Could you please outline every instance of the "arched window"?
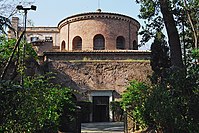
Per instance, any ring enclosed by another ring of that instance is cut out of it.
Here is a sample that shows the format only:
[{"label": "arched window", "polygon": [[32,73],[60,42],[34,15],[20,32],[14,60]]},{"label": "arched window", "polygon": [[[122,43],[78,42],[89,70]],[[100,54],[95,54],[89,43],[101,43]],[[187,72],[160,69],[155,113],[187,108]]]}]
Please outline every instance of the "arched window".
[{"label": "arched window", "polygon": [[61,50],[65,50],[66,46],[65,41],[62,41],[61,46]]},{"label": "arched window", "polygon": [[133,43],[133,50],[138,50],[138,45],[136,40],[134,40]]},{"label": "arched window", "polygon": [[103,36],[104,35],[99,34],[95,36],[93,42],[94,40],[94,48],[92,49],[97,50],[104,50],[105,48],[105,40]]},{"label": "arched window", "polygon": [[73,40],[73,50],[82,50],[82,38],[80,36],[76,36]]},{"label": "arched window", "polygon": [[125,40],[123,36],[119,36],[118,38],[117,36],[116,43],[116,49],[125,49]]}]

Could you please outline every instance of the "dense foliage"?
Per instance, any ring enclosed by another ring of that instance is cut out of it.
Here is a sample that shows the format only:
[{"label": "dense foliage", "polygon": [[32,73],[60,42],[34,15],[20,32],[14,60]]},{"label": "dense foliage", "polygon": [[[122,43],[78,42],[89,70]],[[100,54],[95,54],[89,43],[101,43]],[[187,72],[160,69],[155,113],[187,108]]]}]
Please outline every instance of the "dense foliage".
[{"label": "dense foliage", "polygon": [[[20,45],[19,46],[14,53],[13,52],[13,50],[16,45],[16,39],[8,39],[4,36],[0,36],[0,68],[1,76],[7,64],[8,69],[10,69],[6,73],[4,77],[6,77],[5,79],[13,80],[20,77],[20,74],[25,71],[28,66],[27,67],[27,63],[25,67],[22,61],[22,58],[24,58],[23,60],[27,62],[35,61],[35,63],[37,59],[37,55],[36,53],[32,47],[31,44],[24,42],[26,41],[21,41]],[[23,45],[21,44],[25,44],[26,48],[26,52],[24,57],[23,55]],[[12,61],[11,59],[9,63],[10,56],[11,57],[12,53],[13,55]]]},{"label": "dense foliage", "polygon": [[[1,65],[5,64],[8,60],[13,51],[14,48],[16,43],[16,39],[7,39],[6,36],[2,35],[1,37],[0,35],[0,58],[1,56],[0,61],[1,61],[0,64],[1,62],[0,66]],[[25,43],[26,47],[26,53],[25,57],[26,59],[31,58],[37,59],[37,55],[33,48],[32,49],[32,45],[23,41],[20,43]],[[16,52],[13,59],[15,61],[19,58],[21,58],[17,56],[23,55],[22,54],[22,45],[20,45],[19,51]]]},{"label": "dense foliage", "polygon": [[[198,30],[199,26],[199,15],[198,17],[199,11],[199,1],[197,0],[185,0],[181,1],[173,0],[136,0],[140,5],[140,13],[139,17],[145,20],[145,26],[142,27],[142,31],[140,33],[142,36],[141,44],[143,45],[150,40],[155,38],[157,30],[158,31],[162,31],[164,34],[166,29],[168,40],[168,42],[170,50],[171,61],[171,65],[176,66],[181,68],[183,67],[182,60],[182,55],[181,48],[184,48],[184,57],[186,58],[186,51],[191,48],[198,48],[199,32]],[[186,59],[185,60],[186,63]]]},{"label": "dense foliage", "polygon": [[[195,62],[190,63],[188,68],[187,73],[177,68],[165,68],[164,71],[165,76],[164,77],[164,82],[157,82],[153,84],[149,85],[142,83],[134,81],[130,82],[130,85],[125,92],[122,97],[122,104],[123,108],[130,112],[132,118],[138,123],[139,123],[141,128],[147,127],[147,130],[155,130],[160,132],[169,133],[183,132],[184,133],[195,133],[199,132],[199,117],[198,113],[199,107],[199,65]],[[198,49],[191,53],[193,61],[198,58]]]},{"label": "dense foliage", "polygon": [[151,45],[151,57],[150,64],[153,71],[153,73],[150,79],[151,79],[151,82],[154,83],[163,82],[165,68],[169,68],[171,66],[169,54],[169,50],[166,40],[165,42],[165,37],[162,32],[158,32],[157,30],[156,36],[153,43]]},{"label": "dense foliage", "polygon": [[[6,82],[2,81],[0,85],[1,93],[0,92],[1,102],[1,115],[0,113],[1,121],[1,126],[0,130],[3,132],[54,132],[58,131],[58,129],[60,122],[60,116],[62,115],[64,106],[67,106],[69,111],[67,111],[72,113],[74,108],[74,104],[71,99],[71,93],[70,89],[61,87],[50,83],[44,77],[40,76],[41,77],[27,77],[25,80],[25,87],[23,88],[19,85],[15,83],[7,81]],[[67,118],[67,119],[72,121],[73,117],[71,116]]]},{"label": "dense foliage", "polygon": [[7,40],[5,36],[0,36],[0,62],[1,60],[0,64],[2,69],[3,67],[6,63],[9,58],[9,56],[10,56],[16,42],[16,40],[12,39]]},{"label": "dense foliage", "polygon": [[[199,36],[198,27],[198,22],[199,18],[198,13],[199,2],[196,0],[187,1],[187,0],[182,1],[164,0],[136,0],[141,6],[140,18],[145,19],[146,26],[141,33],[143,36],[142,43],[145,43],[152,38],[154,38],[151,48],[152,52],[151,65],[154,74],[150,77],[152,82],[150,85],[142,85],[145,83],[134,82],[136,81],[131,82],[125,93],[123,94],[122,101],[123,108],[129,112],[134,120],[140,124],[140,127],[146,127],[146,132],[181,133],[195,133],[199,132],[199,118],[198,114],[199,106],[199,65],[198,63],[199,59],[198,40]],[[163,33],[164,28],[166,29],[168,38],[169,48],[167,48]],[[181,53],[181,46],[184,50],[183,56]],[[184,65],[182,68],[182,56],[184,59]]]},{"label": "dense foliage", "polygon": [[125,92],[122,96],[122,98],[121,105],[124,110],[126,110],[135,121],[136,122],[143,128],[147,126],[144,120],[145,119],[143,114],[145,110],[145,103],[149,94],[149,88],[145,83],[136,81],[132,80],[134,81],[131,81],[129,86],[128,86],[126,91]]},{"label": "dense foliage", "polygon": [[[72,93],[70,89],[56,85],[50,82],[51,76],[46,74],[43,76],[38,72],[34,71],[39,68],[34,68],[30,71],[33,74],[29,74],[31,64],[32,65],[37,67],[38,65],[36,61],[36,54],[31,45],[26,43],[22,41],[21,43],[25,43],[26,47],[26,53],[23,64],[22,59],[22,45],[19,45],[19,47],[15,53],[8,68],[9,69],[6,73],[6,77],[0,81],[0,106],[1,104],[0,113],[0,132],[10,132],[8,133],[17,132],[58,132],[59,127],[63,126],[62,120],[64,117],[64,121],[73,121],[74,117],[74,109],[75,105],[72,99]],[[3,69],[13,51],[16,41],[12,39],[11,40],[1,36],[0,41],[0,62],[1,67],[0,72],[2,73]],[[21,77],[23,73],[23,84],[21,84]],[[32,75],[28,77],[27,75]]]},{"label": "dense foliage", "polygon": [[199,102],[199,90],[198,85],[199,77],[196,75],[190,75],[186,77],[185,77],[183,72],[181,71],[175,70],[175,72],[168,72],[168,76],[165,80],[164,84],[156,84],[152,86],[153,90],[148,97],[146,102],[145,105],[146,110],[145,111],[145,116],[147,116],[145,120],[146,124],[155,128],[161,130],[166,133],[168,132],[172,133],[179,132],[189,133],[190,132],[197,133],[199,130],[198,125],[199,127],[199,122],[197,110],[199,109],[198,100]]}]

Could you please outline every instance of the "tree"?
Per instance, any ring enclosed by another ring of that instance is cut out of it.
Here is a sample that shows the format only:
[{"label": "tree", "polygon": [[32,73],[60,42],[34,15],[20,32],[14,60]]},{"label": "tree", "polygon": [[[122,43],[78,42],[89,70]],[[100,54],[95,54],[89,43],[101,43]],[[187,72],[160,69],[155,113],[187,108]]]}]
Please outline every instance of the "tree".
[{"label": "tree", "polygon": [[[6,28],[7,27],[12,30],[15,31],[12,27],[10,20],[8,18],[1,16],[0,17],[0,36],[2,34],[6,34],[6,30],[5,32]],[[15,33],[15,32],[14,31],[14,33]]]},{"label": "tree", "polygon": [[[61,117],[65,117],[65,121],[73,121],[74,107],[75,105],[72,99],[72,93],[70,89],[54,84],[50,81],[53,76],[45,75],[41,76],[39,72],[35,72],[38,66],[37,62],[35,61],[37,56],[30,44],[26,44],[26,55],[24,59],[25,63],[25,66],[20,64],[22,50],[22,46],[17,48],[17,52],[14,53],[8,70],[4,79],[0,81],[0,106],[1,104],[0,113],[0,132],[57,132],[60,126]],[[1,35],[0,42],[0,72],[3,72],[2,68],[7,65],[5,65],[13,52],[15,45],[16,39],[8,39]],[[21,70],[25,70],[26,74],[24,74],[24,84],[20,84],[20,76],[22,75]],[[63,109],[67,110],[67,113],[64,113]],[[34,66],[30,66],[34,64]]]},{"label": "tree", "polygon": [[151,77],[152,84],[153,83],[163,82],[164,76],[164,74],[166,70],[166,68],[169,68],[170,66],[169,47],[168,49],[167,42],[163,39],[165,39],[165,37],[162,32],[158,31],[157,30],[156,36],[153,43],[152,42],[151,49],[151,62],[150,60],[151,67],[153,71],[153,73]]},{"label": "tree", "polygon": [[[185,10],[183,6],[183,5],[182,1],[161,0],[150,0],[152,1],[144,0],[136,0],[141,6],[140,13],[139,17],[147,20],[145,29],[140,33],[143,34],[143,39],[142,41],[143,43],[147,41],[152,37],[154,37],[154,30],[158,29],[162,30],[165,25],[165,27],[167,32],[169,45],[170,49],[171,63],[172,66],[183,68],[182,54],[181,50],[181,46],[180,37],[178,31],[179,20],[178,18],[182,17],[182,9]],[[197,9],[197,6],[195,6],[195,9]],[[195,1],[197,0],[192,0]]]},{"label": "tree", "polygon": [[3,16],[9,18],[15,14],[16,14],[16,6],[18,5],[22,5],[26,6],[24,5],[29,5],[35,2],[33,1],[35,0],[25,0],[27,1],[21,0],[0,0],[0,16]]},{"label": "tree", "polygon": [[[0,69],[1,77],[3,80],[5,76],[7,80],[12,80],[20,76],[20,73],[18,72],[22,71],[22,65],[23,65],[21,61],[22,53],[23,48],[22,47],[21,43],[26,43],[26,55],[24,60],[27,61],[25,62],[32,60],[32,61],[37,59],[37,55],[33,48],[32,48],[31,44],[29,44],[26,42],[20,42],[21,38],[21,36],[17,41],[14,39],[8,39],[4,36],[0,36],[0,59],[1,67]],[[26,62],[26,68],[28,65]],[[36,62],[35,65],[37,64]],[[25,69],[24,67],[23,69]],[[9,72],[8,70],[9,68]]]},{"label": "tree", "polygon": [[[142,119],[141,126],[145,125],[147,127],[147,131],[151,132],[151,129],[165,133],[173,133],[177,132],[190,133],[194,133],[199,132],[199,121],[198,117],[199,103],[199,78],[198,74],[199,70],[198,63],[198,49],[192,49],[197,48],[196,44],[197,40],[196,35],[198,35],[197,29],[198,25],[198,16],[194,13],[190,13],[190,9],[198,11],[198,1],[194,0],[188,1],[151,0],[152,1],[144,0],[138,0],[138,3],[141,3],[141,12],[140,17],[146,19],[147,19],[146,27],[141,33],[143,36],[142,44],[152,38],[155,38],[151,46],[152,52],[151,65],[156,77],[155,81],[144,90],[138,87],[124,93],[125,99],[122,99],[126,104],[133,108],[129,110],[134,113],[135,109],[139,109],[139,117],[133,116],[137,122]],[[185,44],[189,50],[187,54],[187,68],[185,73],[183,69],[177,69],[182,67],[181,43]],[[176,67],[169,67],[168,48],[165,47],[166,43],[163,35],[159,32],[163,30],[163,22],[166,28],[169,40],[171,59],[171,65]],[[134,82],[132,86],[137,86]],[[135,99],[139,96],[140,100]],[[186,16],[183,11],[186,11]],[[154,77],[150,78],[154,80]],[[179,34],[177,31],[178,28]]]},{"label": "tree", "polygon": [[180,40],[179,36],[175,22],[172,12],[172,10],[170,6],[170,1],[168,0],[160,0],[160,2],[159,0],[160,4],[161,14],[162,12],[164,22],[166,27],[167,33],[169,40],[170,51],[171,59],[171,64],[180,68],[184,67],[183,66],[182,56]]},{"label": "tree", "polygon": [[19,0],[0,0],[0,34],[6,34],[6,29],[8,28],[14,31],[14,29],[13,29],[10,21],[10,17],[11,17],[17,13],[17,11],[16,6],[19,5],[29,5],[33,3],[35,1],[31,0],[25,0],[27,1]]},{"label": "tree", "polygon": [[63,112],[64,106],[66,110],[67,108],[69,114],[65,114],[65,119],[72,122],[74,118],[73,119],[74,109],[75,105],[72,100],[72,94],[70,89],[58,86],[53,84],[49,82],[47,78],[42,76],[36,76],[32,77],[26,77],[24,80],[25,85],[23,88],[18,84],[14,82],[6,81],[0,81],[0,96],[1,100],[0,118],[1,116],[0,125],[0,131],[3,132],[57,132],[59,129],[61,116]]},{"label": "tree", "polygon": [[129,86],[128,86],[126,90],[122,95],[121,105],[123,109],[129,113],[131,117],[136,121],[133,121],[140,125],[140,126],[143,130],[147,125],[144,119],[145,119],[144,114],[143,114],[145,110],[145,103],[149,94],[150,90],[148,86],[144,83],[133,80],[134,81],[131,81]]},{"label": "tree", "polygon": [[193,48],[194,46],[196,50],[197,49],[199,44],[199,31],[197,30],[199,27],[198,21],[199,19],[199,1],[195,0],[190,0],[192,1],[187,2],[187,0],[182,1],[184,2],[184,8],[183,12],[186,14],[189,24],[189,26],[192,32],[192,36],[194,45]]},{"label": "tree", "polygon": [[[199,74],[198,76],[199,69],[199,65],[190,62],[186,76],[182,69],[175,69],[175,71],[168,69],[165,70],[166,74],[166,77],[164,77],[164,82],[159,82],[152,84],[148,85],[144,83],[141,83],[136,81],[130,82],[130,85],[124,93],[123,93],[121,102],[123,107],[130,113],[132,118],[138,123],[140,127],[146,127],[146,132],[151,132],[174,133],[195,133],[199,132],[199,117],[198,113],[199,107]],[[194,59],[199,58],[199,50],[194,50],[190,56]]]}]

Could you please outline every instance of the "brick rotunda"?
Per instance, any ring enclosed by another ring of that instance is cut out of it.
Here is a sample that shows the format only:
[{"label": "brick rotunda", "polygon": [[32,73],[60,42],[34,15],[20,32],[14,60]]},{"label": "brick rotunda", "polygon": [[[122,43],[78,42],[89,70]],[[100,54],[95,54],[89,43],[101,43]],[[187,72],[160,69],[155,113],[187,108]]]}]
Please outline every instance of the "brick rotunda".
[{"label": "brick rotunda", "polygon": [[[138,21],[128,16],[120,14],[102,12],[99,10],[96,12],[84,13],[71,16],[64,19],[59,22],[57,27],[28,27],[26,35],[29,42],[32,43],[42,63],[46,64],[45,69],[46,72],[56,72],[56,78],[54,82],[58,83],[63,86],[69,87],[74,90],[74,95],[84,111],[82,113],[82,121],[85,122],[91,121],[96,122],[100,122],[113,121],[115,113],[110,108],[112,102],[120,99],[122,93],[126,88],[131,80],[145,81],[151,72],[149,60],[151,52],[138,50],[138,32],[140,25]],[[13,25],[19,32],[21,28],[18,25],[19,19],[15,17],[12,20]],[[11,34],[9,35],[12,37],[15,35]]]}]

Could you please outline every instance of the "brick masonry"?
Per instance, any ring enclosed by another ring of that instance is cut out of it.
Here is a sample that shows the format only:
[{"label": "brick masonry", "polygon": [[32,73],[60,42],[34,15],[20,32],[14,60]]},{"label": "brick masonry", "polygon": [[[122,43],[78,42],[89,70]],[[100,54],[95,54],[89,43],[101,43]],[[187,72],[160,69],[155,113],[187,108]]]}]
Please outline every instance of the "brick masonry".
[{"label": "brick masonry", "polygon": [[82,39],[82,50],[93,50],[93,40],[94,36],[100,34],[104,36],[105,40],[105,49],[108,50],[116,50],[116,40],[118,36],[120,36],[124,37],[125,41],[125,49],[132,49],[133,47],[133,43],[134,41],[138,42],[137,34],[139,27],[140,26],[138,22],[132,18],[120,14],[106,13],[98,12],[95,12],[91,13],[87,13],[75,15],[67,18],[63,20],[58,24],[58,28],[60,29],[60,42],[65,42],[66,44],[66,50],[72,50],[73,39],[77,36],[80,36]]},{"label": "brick masonry", "polygon": [[[120,14],[101,12],[91,12],[87,13],[77,14],[66,18],[59,22],[58,27],[27,27],[27,40],[31,42],[31,37],[35,37],[39,38],[33,45],[37,53],[48,65],[48,70],[58,72],[57,81],[64,85],[86,93],[90,90],[115,90],[119,95],[125,89],[131,79],[142,80],[146,80],[147,75],[151,73],[150,63],[149,65],[150,52],[146,51],[138,51],[137,49],[131,50],[135,41],[137,45],[138,40],[137,33],[140,27],[139,22],[131,17]],[[105,38],[105,50],[93,50],[94,36],[100,34]],[[82,37],[82,49],[78,51],[73,49],[73,41],[76,36]],[[125,40],[125,45],[124,50],[116,50],[116,41],[118,36],[122,36]],[[23,30],[23,28],[18,25],[19,20],[15,17],[12,21],[16,30]],[[51,37],[53,40],[45,41],[46,37]],[[65,47],[62,49],[62,42],[65,41]],[[13,35],[9,36],[13,38]]]},{"label": "brick masonry", "polygon": [[[133,80],[144,81],[148,81],[147,76],[152,73],[149,60],[150,58],[150,51],[138,51],[138,38],[137,34],[140,27],[139,22],[131,17],[120,14],[101,12],[91,12],[89,13],[84,13],[71,16],[60,21],[57,27],[27,27],[27,31],[26,35],[29,42],[35,38],[39,38],[32,44],[40,58],[40,64],[44,63],[45,64],[42,70],[55,73],[55,77],[54,82],[66,87],[69,87],[74,90],[74,93],[78,101],[88,101],[92,102],[92,98],[95,96],[109,96],[109,102],[121,97],[121,95],[125,90],[129,84],[129,81]],[[105,43],[105,50],[93,50],[94,46],[94,39],[97,34],[103,36]],[[15,36],[12,31],[8,33],[11,38],[17,37],[24,27],[19,27],[18,18],[13,18],[12,22],[18,34]],[[82,48],[77,50],[73,48],[73,42],[75,37],[80,37],[82,41],[81,42]],[[125,44],[119,51],[116,46],[118,37],[122,37],[122,45]],[[92,120],[92,112],[98,112],[93,109],[91,114],[87,114],[91,122]],[[109,116],[111,120],[113,116],[111,111],[109,111]],[[30,70],[34,71],[34,66]],[[112,95],[109,95],[110,91]]]}]

